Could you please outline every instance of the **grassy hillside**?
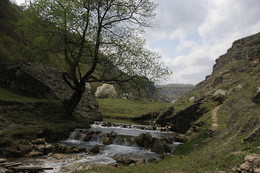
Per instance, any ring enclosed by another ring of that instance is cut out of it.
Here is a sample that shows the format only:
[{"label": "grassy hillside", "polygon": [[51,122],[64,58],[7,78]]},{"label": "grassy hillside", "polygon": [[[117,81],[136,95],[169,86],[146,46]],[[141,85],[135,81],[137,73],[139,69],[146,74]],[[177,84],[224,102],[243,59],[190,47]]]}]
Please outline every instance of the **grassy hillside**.
[{"label": "grassy hillside", "polygon": [[[113,173],[126,172],[152,173],[177,172],[217,172],[219,171],[232,172],[232,168],[237,167],[244,162],[244,157],[249,154],[260,154],[260,136],[259,131],[254,131],[260,127],[260,105],[252,102],[252,97],[256,95],[256,91],[260,84],[259,43],[255,37],[237,41],[241,46],[234,45],[225,56],[220,57],[215,66],[212,74],[204,81],[195,87],[190,93],[173,104],[176,111],[182,110],[193,103],[188,100],[193,96],[198,99],[204,99],[202,106],[207,108],[209,111],[199,118],[198,122],[204,121],[204,125],[197,128],[192,128],[185,133],[189,139],[185,144],[178,146],[174,153],[159,163],[148,164],[132,167],[123,167],[115,168],[108,166],[103,166],[93,167],[86,171],[78,171],[78,173],[87,172],[109,172]],[[214,101],[214,93],[224,91],[225,95],[222,95],[223,102]],[[259,161],[256,166],[260,167]],[[255,42],[250,42],[251,38]],[[249,136],[251,140],[246,140]]]},{"label": "grassy hillside", "polygon": [[163,111],[172,105],[171,103],[165,103],[153,102],[142,100],[134,100],[114,99],[97,99],[97,100],[99,104],[99,109],[102,114],[103,118],[104,116],[104,121],[115,122],[117,122],[134,123],[126,120],[129,120],[131,117],[136,116],[140,116],[143,114],[150,112],[159,111]]}]

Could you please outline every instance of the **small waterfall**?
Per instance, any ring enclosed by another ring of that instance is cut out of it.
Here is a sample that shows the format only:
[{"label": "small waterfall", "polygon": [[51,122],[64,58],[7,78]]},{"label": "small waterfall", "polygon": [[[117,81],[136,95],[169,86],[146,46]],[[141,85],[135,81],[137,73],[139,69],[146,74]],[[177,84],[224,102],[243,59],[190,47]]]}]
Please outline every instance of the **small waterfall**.
[{"label": "small waterfall", "polygon": [[[148,160],[152,158],[156,159],[160,159],[161,155],[139,146],[136,142],[137,138],[142,133],[146,134],[148,133],[151,138],[156,138],[157,141],[159,137],[160,138],[172,138],[174,133],[168,132],[162,132],[158,130],[154,130],[154,127],[143,126],[125,125],[119,124],[121,125],[102,126],[102,124],[93,124],[90,129],[76,129],[72,132],[70,134],[67,140],[60,142],[61,144],[74,147],[90,149],[92,147],[96,144],[98,144],[100,148],[100,153],[94,155],[88,154],[85,152],[81,153],[67,154],[63,154],[55,153],[51,156],[42,158],[28,158],[29,160],[24,159],[19,162],[28,163],[33,163],[33,161],[37,161],[36,165],[41,165],[44,167],[53,167],[55,172],[73,172],[70,170],[75,170],[84,168],[88,165],[95,164],[111,164],[116,162],[116,156],[136,159],[143,160]],[[169,140],[168,146],[173,149],[181,143],[175,143],[171,140]],[[161,148],[163,145],[159,140]],[[110,144],[104,144],[105,142]],[[170,153],[166,153],[167,155]],[[29,166],[33,166],[33,164]]]}]

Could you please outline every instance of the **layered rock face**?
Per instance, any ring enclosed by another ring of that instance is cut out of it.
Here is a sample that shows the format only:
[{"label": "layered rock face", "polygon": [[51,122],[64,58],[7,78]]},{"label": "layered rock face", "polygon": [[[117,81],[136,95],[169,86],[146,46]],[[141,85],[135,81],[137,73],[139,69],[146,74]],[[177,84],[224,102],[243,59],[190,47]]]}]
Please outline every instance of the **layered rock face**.
[{"label": "layered rock face", "polygon": [[233,63],[237,61],[244,60],[246,60],[253,63],[254,64],[258,64],[260,61],[260,33],[254,35],[252,35],[238,40],[233,42],[232,47],[229,49],[228,49],[227,53],[219,57],[216,61],[216,63],[213,68],[213,72],[216,71],[217,71],[227,64],[228,63]]},{"label": "layered rock face", "polygon": [[[46,99],[59,99],[62,103],[65,99],[69,99],[73,94],[73,90],[63,81],[62,76],[62,72],[61,72],[54,68],[40,64],[32,63],[25,63],[27,64],[9,65],[0,65],[0,74],[1,72],[0,80],[0,84],[6,87],[19,91],[23,92],[34,97]],[[75,111],[73,116],[80,119],[87,119],[91,121],[96,120],[101,120],[101,115],[98,111],[98,105],[95,99],[87,92],[85,92],[80,102]]]},{"label": "layered rock face", "polygon": [[[237,73],[244,72],[246,68],[253,68],[259,65],[260,61],[260,33],[255,34],[238,40],[233,42],[232,47],[228,49],[227,53],[221,56],[217,59],[216,58],[216,63],[213,68],[213,71],[211,75],[206,77],[204,81],[197,85],[197,87],[199,86],[200,87],[213,88],[219,85],[227,82],[234,79],[236,77]],[[260,75],[260,72],[256,72],[256,74]]]}]

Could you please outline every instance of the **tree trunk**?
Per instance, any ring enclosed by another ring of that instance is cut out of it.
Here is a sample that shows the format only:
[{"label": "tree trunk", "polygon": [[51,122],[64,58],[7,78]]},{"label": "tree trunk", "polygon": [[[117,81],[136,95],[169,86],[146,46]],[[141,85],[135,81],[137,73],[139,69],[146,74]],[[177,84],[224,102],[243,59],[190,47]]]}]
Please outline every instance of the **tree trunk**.
[{"label": "tree trunk", "polygon": [[63,103],[66,115],[66,117],[71,118],[73,113],[80,101],[84,92],[85,92],[85,84],[83,88],[83,86],[81,86],[78,88],[76,88],[76,89],[72,96],[69,100],[64,101],[64,103]]}]

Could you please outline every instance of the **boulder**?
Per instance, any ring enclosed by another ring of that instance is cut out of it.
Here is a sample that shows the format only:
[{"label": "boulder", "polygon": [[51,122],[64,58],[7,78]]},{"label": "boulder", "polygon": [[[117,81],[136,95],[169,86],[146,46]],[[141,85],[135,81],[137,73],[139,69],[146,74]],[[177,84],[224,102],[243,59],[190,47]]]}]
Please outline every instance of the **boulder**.
[{"label": "boulder", "polygon": [[260,87],[258,87],[258,88],[255,95],[252,97],[252,100],[255,104],[259,104],[260,106]]},{"label": "boulder", "polygon": [[174,137],[174,141],[177,142],[183,143],[187,141],[188,139],[186,135],[182,134],[176,133]]},{"label": "boulder", "polygon": [[112,139],[109,137],[105,137],[103,140],[103,144],[108,145],[112,144]]},{"label": "boulder", "polygon": [[260,126],[255,129],[253,131],[250,135],[243,140],[244,142],[245,143],[250,142],[257,141],[257,138],[259,141],[260,137]]},{"label": "boulder", "polygon": [[99,153],[100,152],[100,148],[98,144],[96,144],[88,151],[91,153]]},{"label": "boulder", "polygon": [[193,96],[189,98],[190,103],[191,102],[194,102],[196,98],[194,97],[196,96]]},{"label": "boulder", "polygon": [[227,91],[225,90],[219,89],[216,91],[215,92],[213,95],[212,100],[220,103],[221,104],[224,102]]},{"label": "boulder", "polygon": [[236,168],[237,167],[232,168],[232,171],[235,172],[246,172],[259,173],[260,169],[259,170],[260,166],[260,155],[258,154],[251,154],[244,157],[244,162]]},{"label": "boulder", "polygon": [[134,164],[135,165],[139,160],[134,159],[127,157],[123,157],[118,155],[114,155],[113,158],[118,164],[126,166],[131,166],[129,165]]},{"label": "boulder", "polygon": [[168,123],[166,124],[172,127],[171,130],[176,132],[179,133],[186,133],[186,131],[190,128],[191,128],[193,122],[197,120],[204,114],[209,111],[208,110],[206,107],[202,107],[201,104],[203,103],[203,99],[197,101],[192,105],[181,111],[169,117],[165,118],[165,121],[163,121]]},{"label": "boulder", "polygon": [[97,88],[95,95],[98,98],[115,98],[117,97],[117,93],[113,85],[107,84],[103,84],[103,85]]},{"label": "boulder", "polygon": [[158,154],[163,154],[170,153],[172,151],[170,147],[163,141],[158,140],[160,139],[155,139],[151,146],[151,151],[154,152]]},{"label": "boulder", "polygon": [[83,140],[86,142],[91,140],[91,139],[93,135],[91,134],[86,134],[86,135]]},{"label": "boulder", "polygon": [[156,153],[161,154],[170,153],[172,151],[170,147],[163,141],[165,140],[161,140],[161,142],[159,139],[152,137],[153,136],[149,133],[147,133],[145,134],[144,133],[140,134],[135,140],[137,144],[141,147],[143,147],[147,149],[151,149],[151,151]]},{"label": "boulder", "polygon": [[166,117],[170,117],[173,113],[174,111],[174,107],[172,106],[170,107],[160,114],[156,120],[155,123],[161,125],[162,126],[166,126],[167,125],[167,121]]},{"label": "boulder", "polygon": [[140,147],[144,147],[145,134],[143,133],[141,133],[138,137],[137,136],[135,140],[136,142]]}]

